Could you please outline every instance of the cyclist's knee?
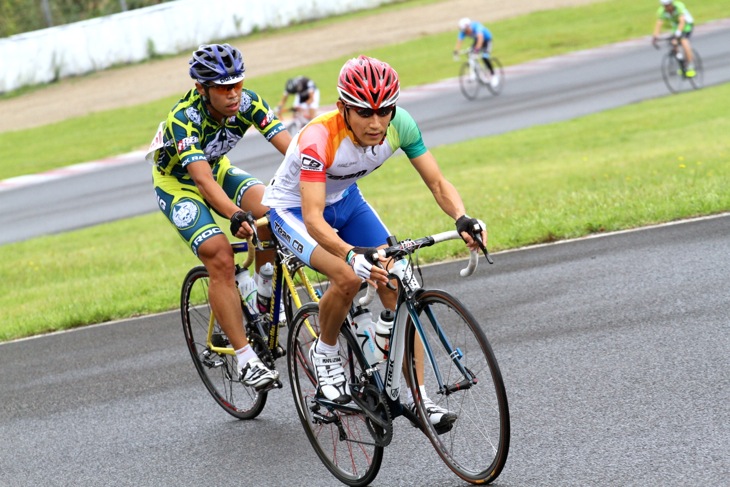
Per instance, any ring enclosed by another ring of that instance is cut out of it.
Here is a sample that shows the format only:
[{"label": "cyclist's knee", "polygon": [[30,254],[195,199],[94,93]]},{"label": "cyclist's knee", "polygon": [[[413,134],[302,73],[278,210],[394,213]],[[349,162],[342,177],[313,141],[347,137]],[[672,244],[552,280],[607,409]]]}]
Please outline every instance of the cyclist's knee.
[{"label": "cyclist's knee", "polygon": [[331,280],[332,285],[328,291],[331,291],[344,301],[348,302],[354,299],[360,288],[362,281],[359,277],[350,271],[351,272],[346,272]]},{"label": "cyclist's knee", "polygon": [[234,255],[228,239],[224,235],[219,235],[208,240],[201,245],[198,252],[199,257],[210,274],[211,278],[233,276],[235,267]]}]

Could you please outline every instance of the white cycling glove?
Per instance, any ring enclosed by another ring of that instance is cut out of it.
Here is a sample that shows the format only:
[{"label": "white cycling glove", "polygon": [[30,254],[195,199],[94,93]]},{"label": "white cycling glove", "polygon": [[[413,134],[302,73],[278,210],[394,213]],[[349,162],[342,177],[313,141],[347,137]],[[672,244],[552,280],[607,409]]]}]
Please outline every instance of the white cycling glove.
[{"label": "white cycling glove", "polygon": [[377,252],[377,248],[367,248],[355,247],[348,252],[346,259],[347,263],[351,266],[356,275],[365,280],[370,279],[371,270],[373,265],[370,259],[366,255],[371,256]]}]

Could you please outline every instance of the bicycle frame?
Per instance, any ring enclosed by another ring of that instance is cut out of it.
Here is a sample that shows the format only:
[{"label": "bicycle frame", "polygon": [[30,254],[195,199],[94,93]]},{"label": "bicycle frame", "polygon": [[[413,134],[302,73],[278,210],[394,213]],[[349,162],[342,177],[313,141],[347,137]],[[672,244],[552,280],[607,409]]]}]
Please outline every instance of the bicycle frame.
[{"label": "bicycle frame", "polygon": [[[279,345],[278,320],[281,310],[281,306],[284,282],[287,287],[296,307],[301,307],[302,303],[297,292],[294,276],[297,276],[311,298],[315,301],[320,300],[305,272],[305,268],[301,266],[297,267],[293,275],[290,269],[294,267],[293,262],[296,257],[274,240],[264,241],[259,241],[255,247],[251,240],[248,241],[230,243],[235,254],[248,252],[247,257],[241,267],[248,268],[254,260],[254,248],[263,249],[276,248],[276,256],[272,281],[272,295],[270,308],[267,314],[270,325],[266,331],[261,315],[251,313],[247,306],[243,305],[244,321],[255,329],[262,337],[266,337],[269,350],[276,350]],[[235,350],[230,346],[219,346],[214,343],[213,334],[215,327],[215,316],[211,314],[206,343],[210,351],[220,354],[235,355]],[[265,217],[256,222],[257,226],[268,225],[268,218]]]},{"label": "bicycle frame", "polygon": [[[383,387],[387,397],[394,402],[398,401],[403,370],[402,366],[405,349],[405,339],[406,323],[409,316],[413,323],[424,347],[425,358],[431,365],[437,378],[439,387],[439,393],[449,394],[450,388],[445,385],[416,309],[414,299],[421,288],[408,259],[402,257],[394,263],[389,271],[392,277],[396,277],[398,282],[398,296],[393,327],[391,333],[388,358],[385,362]],[[446,348],[452,351],[454,363],[467,380],[460,383],[461,388],[468,387],[473,377],[469,371],[459,362],[460,354],[459,350],[453,350],[446,336],[434,316],[430,315],[435,331]],[[475,270],[478,262],[478,252],[471,252],[469,263],[460,273],[462,277],[470,276]],[[442,241],[461,238],[455,230],[434,235],[432,245]],[[359,300],[361,305],[367,305],[374,297],[374,290],[369,285],[367,295]],[[377,372],[377,368],[372,367],[368,372]]]}]

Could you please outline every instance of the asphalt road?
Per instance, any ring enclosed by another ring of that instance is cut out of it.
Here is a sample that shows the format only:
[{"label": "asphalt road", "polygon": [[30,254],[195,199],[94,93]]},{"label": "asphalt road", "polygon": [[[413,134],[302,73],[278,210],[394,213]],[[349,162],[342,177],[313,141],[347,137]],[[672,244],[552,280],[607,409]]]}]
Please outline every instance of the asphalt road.
[{"label": "asphalt road", "polygon": [[[659,65],[662,52],[652,50],[648,39],[639,39],[605,47],[507,68],[505,89],[499,97],[492,97],[485,93],[472,103],[460,94],[456,79],[405,91],[400,104],[408,109],[419,123],[427,145],[431,147],[572,118],[669,94],[660,76]],[[125,158],[102,162],[91,170],[75,168],[56,171],[44,178],[0,183],[0,229],[0,245],[93,225],[111,220],[158,211],[151,185],[151,168],[137,153]],[[693,39],[695,47],[703,56],[706,70],[705,85],[710,86],[730,81],[730,19],[697,27]],[[273,175],[282,157],[256,132],[229,154],[234,163],[265,181]]]},{"label": "asphalt road", "polygon": [[[730,214],[714,218],[498,254],[493,266],[482,265],[468,281],[458,277],[458,262],[425,268],[426,286],[448,289],[462,298],[482,323],[500,362],[510,401],[512,440],[507,466],[494,486],[725,485],[730,467],[730,300],[729,296]],[[5,441],[0,458],[0,486],[49,485],[128,486],[151,485],[339,485],[314,456],[299,423],[287,388],[272,395],[261,417],[251,422],[234,421],[213,402],[197,376],[184,346],[178,313],[167,313],[0,345],[0,437]],[[514,68],[503,95],[469,103],[447,82],[404,94],[404,104],[420,121],[429,146],[566,118],[666,94],[657,69],[659,54],[642,43],[627,44]],[[127,163],[72,177],[0,191],[4,243],[155,210],[146,163]],[[424,438],[403,419],[396,421],[395,437],[374,486],[463,486],[443,465]],[[708,85],[729,80],[730,28],[695,36],[696,47],[704,54]],[[277,163],[261,155],[270,152],[256,136],[246,143],[247,158],[236,161],[264,179]]]},{"label": "asphalt road", "polygon": [[[492,267],[483,262],[471,278],[458,278],[459,262],[425,268],[426,286],[445,288],[462,297],[481,322],[500,362],[510,402],[512,442],[506,467],[494,486],[724,486],[730,469],[730,299],[727,290],[730,271],[730,215],[715,218],[498,254]],[[0,436],[4,444],[0,458],[0,486],[147,486],[254,485],[262,487],[289,485],[340,486],[314,455],[296,416],[285,373],[284,389],[272,394],[260,418],[246,422],[233,419],[215,404],[196,375],[184,343],[178,313],[173,312],[0,345]],[[444,467],[425,438],[401,418],[396,421],[395,437],[373,486],[464,486]]]}]

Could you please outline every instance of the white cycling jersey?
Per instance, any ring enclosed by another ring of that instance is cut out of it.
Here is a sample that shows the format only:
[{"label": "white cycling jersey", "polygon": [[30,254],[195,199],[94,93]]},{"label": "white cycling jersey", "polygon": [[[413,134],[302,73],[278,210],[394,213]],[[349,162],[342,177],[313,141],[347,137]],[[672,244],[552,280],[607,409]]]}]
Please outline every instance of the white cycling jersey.
[{"label": "white cycling jersey", "polygon": [[274,208],[294,208],[301,207],[301,200],[299,188],[300,181],[326,182],[326,205],[330,205],[340,200],[351,185],[379,167],[400,148],[404,151],[408,158],[412,159],[426,153],[420,130],[410,114],[399,106],[387,130],[385,140],[379,146],[363,147],[356,144],[342,117],[337,110],[320,115],[307,124],[292,141],[283,161],[265,192],[262,204]]}]

